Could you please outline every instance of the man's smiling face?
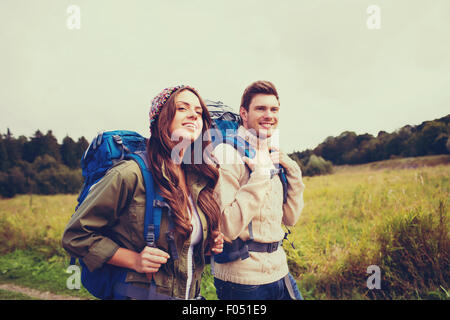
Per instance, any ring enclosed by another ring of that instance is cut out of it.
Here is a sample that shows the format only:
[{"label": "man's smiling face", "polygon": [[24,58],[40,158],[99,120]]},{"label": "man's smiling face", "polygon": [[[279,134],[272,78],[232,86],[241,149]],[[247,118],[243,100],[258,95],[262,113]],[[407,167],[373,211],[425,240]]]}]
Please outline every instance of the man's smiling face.
[{"label": "man's smiling face", "polygon": [[280,106],[278,101],[275,95],[257,94],[252,99],[249,106],[248,111],[245,108],[241,107],[240,112],[244,127],[247,129],[255,131],[258,137],[263,138],[269,138],[277,127],[278,125],[279,110]]}]

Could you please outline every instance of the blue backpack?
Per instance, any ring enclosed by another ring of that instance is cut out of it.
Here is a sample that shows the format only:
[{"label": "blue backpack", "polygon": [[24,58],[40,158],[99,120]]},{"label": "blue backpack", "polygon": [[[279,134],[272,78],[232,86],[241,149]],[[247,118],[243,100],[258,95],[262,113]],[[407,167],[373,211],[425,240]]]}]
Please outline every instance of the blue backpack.
[{"label": "blue backpack", "polygon": [[[101,132],[90,144],[81,161],[84,184],[77,200],[78,204],[76,208],[84,201],[90,190],[106,173],[110,168],[120,161],[126,159],[136,161],[141,170],[146,191],[146,201],[144,227],[144,232],[143,236],[146,241],[147,246],[155,247],[159,236],[162,212],[162,208],[168,206],[157,191],[147,163],[146,151],[146,139],[136,132],[123,130]],[[123,299],[128,296],[142,298],[142,292],[133,292],[140,289],[129,286],[124,282],[128,270],[105,263],[101,268],[91,271],[87,268],[82,259],[78,259],[82,268],[81,275],[81,281],[84,287],[94,296],[101,299]],[[173,236],[173,226],[171,222],[171,227],[168,233],[170,254],[173,259],[178,259]],[[153,296],[146,292],[144,298],[163,299],[170,298],[156,294],[156,290],[152,290]],[[71,257],[71,264],[75,264],[75,258]],[[151,286],[154,286],[154,281]]]}]

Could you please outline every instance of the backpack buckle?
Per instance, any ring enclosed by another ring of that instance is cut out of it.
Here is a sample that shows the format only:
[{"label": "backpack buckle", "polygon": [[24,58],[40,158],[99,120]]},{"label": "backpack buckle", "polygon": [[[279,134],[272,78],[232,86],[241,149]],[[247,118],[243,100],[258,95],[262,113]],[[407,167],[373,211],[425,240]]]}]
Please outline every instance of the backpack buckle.
[{"label": "backpack buckle", "polygon": [[121,145],[123,144],[122,138],[118,135],[113,135],[113,139],[116,144]]},{"label": "backpack buckle", "polygon": [[168,208],[169,211],[171,211],[171,209],[170,207],[167,203],[167,202],[156,199],[154,199],[153,204],[154,207],[164,208]]},{"label": "backpack buckle", "polygon": [[267,247],[267,252],[270,253],[271,253],[277,250],[279,246],[279,242],[275,242],[273,243],[269,243]]},{"label": "backpack buckle", "polygon": [[149,224],[148,226],[148,230],[146,240],[148,246],[151,247],[155,247],[155,226],[153,224]]}]

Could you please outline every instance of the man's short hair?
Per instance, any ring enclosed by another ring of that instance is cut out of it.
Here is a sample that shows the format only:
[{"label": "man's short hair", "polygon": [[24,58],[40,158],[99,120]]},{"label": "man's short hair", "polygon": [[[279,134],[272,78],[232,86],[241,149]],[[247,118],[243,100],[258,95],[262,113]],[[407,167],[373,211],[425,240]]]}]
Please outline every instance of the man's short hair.
[{"label": "man's short hair", "polygon": [[245,90],[241,99],[241,103],[240,107],[246,108],[245,109],[245,110],[249,111],[249,106],[254,96],[258,94],[261,94],[274,95],[277,99],[279,103],[279,98],[278,93],[273,83],[272,83],[268,81],[256,81],[249,85]]}]

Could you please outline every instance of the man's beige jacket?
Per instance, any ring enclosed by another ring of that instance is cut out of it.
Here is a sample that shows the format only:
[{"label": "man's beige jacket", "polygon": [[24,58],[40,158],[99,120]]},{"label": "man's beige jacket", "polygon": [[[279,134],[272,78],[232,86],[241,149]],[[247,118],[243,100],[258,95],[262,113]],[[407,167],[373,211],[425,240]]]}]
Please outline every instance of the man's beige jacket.
[{"label": "man's beige jacket", "polygon": [[[282,184],[278,175],[272,177],[264,171],[258,169],[253,172],[244,164],[238,151],[232,146],[228,144],[219,144],[214,150],[213,154],[220,165],[220,177],[216,189],[220,201],[222,216],[221,230],[227,238],[232,240],[238,237],[245,241],[249,239],[248,224],[252,221],[254,240],[263,243],[277,242],[283,239],[285,233],[281,225],[293,226],[298,220],[303,207],[303,191],[305,187],[302,181],[301,170],[295,161],[289,158],[285,166],[288,183],[287,202],[283,204],[283,191]],[[260,285],[274,282],[286,276],[289,272],[284,248],[279,247],[277,251],[271,253],[263,252],[250,252],[250,258],[243,260],[239,259],[233,262],[222,264],[214,263],[215,277],[224,281],[249,285]],[[236,133],[249,142],[252,146],[257,147],[258,139],[241,125]]]}]

